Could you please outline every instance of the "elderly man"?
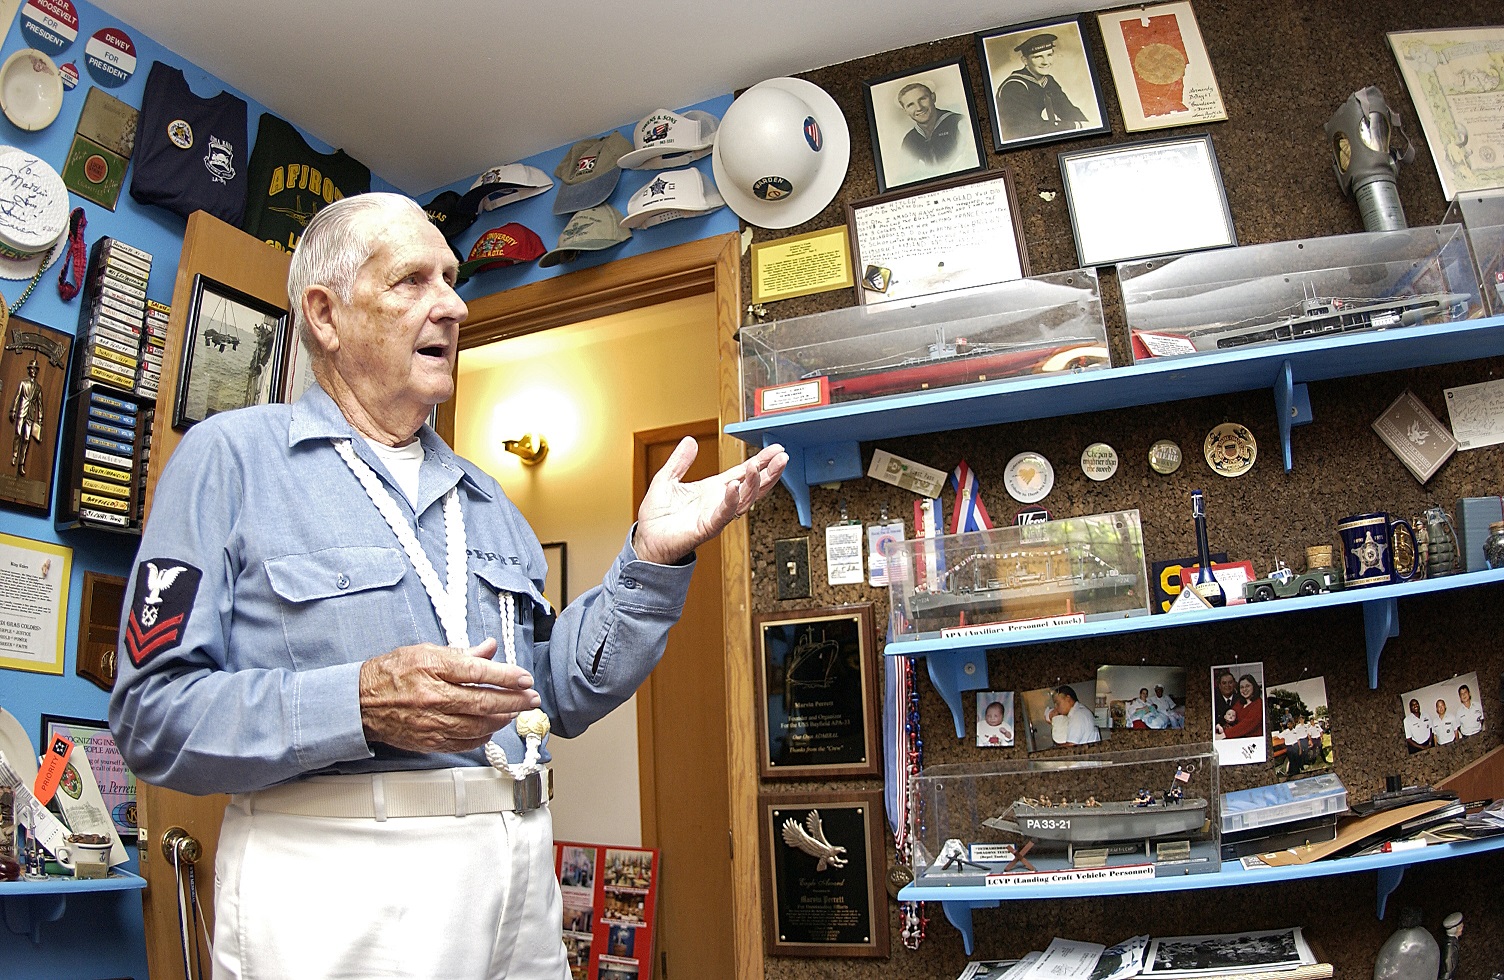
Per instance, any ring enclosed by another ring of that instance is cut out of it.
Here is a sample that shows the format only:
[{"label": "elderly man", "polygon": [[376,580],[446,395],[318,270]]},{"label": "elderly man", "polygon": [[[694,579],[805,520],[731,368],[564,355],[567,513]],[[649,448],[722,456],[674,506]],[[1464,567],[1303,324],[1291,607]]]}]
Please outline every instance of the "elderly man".
[{"label": "elderly man", "polygon": [[230,793],[216,865],[215,977],[566,978],[559,891],[553,872],[549,774],[539,745],[547,726],[573,736],[627,698],[653,668],[685,599],[694,549],[751,506],[776,480],[788,457],[776,446],[710,480],[680,483],[696,452],[692,441],[681,444],[652,482],[628,538],[602,583],[555,616],[541,595],[546,566],[539,542],[494,480],[458,456],[423,422],[433,407],[453,396],[459,328],[468,311],[454,290],[455,255],[418,206],[396,195],[369,194],[337,201],[311,219],[291,262],[288,296],[318,384],[297,402],[218,414],[190,429],[162,475],[130,588],[110,721],[126,761],[141,778],[189,793]]},{"label": "elderly man", "polygon": [[958,113],[937,107],[934,92],[927,84],[916,82],[904,86],[898,93],[897,101],[912,122],[912,129],[903,136],[902,147],[917,161],[931,166],[947,160],[958,150],[961,127],[965,118]]},{"label": "elderly man", "polygon": [[995,94],[1003,140],[1014,140],[1048,135],[1076,129],[1087,120],[1085,114],[1073,104],[1051,73],[1057,36],[1049,33],[1042,33],[1025,38],[1015,49],[1023,64],[1004,79]]}]

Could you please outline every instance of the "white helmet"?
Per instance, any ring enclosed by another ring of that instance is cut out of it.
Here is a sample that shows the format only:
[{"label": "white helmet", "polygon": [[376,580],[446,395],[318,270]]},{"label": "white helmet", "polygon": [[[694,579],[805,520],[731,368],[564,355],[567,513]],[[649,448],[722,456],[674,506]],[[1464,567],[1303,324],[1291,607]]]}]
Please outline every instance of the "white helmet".
[{"label": "white helmet", "polygon": [[724,113],[711,157],[717,186],[732,211],[751,225],[774,229],[791,227],[812,219],[833,200],[844,179],[849,161],[850,141],[847,123],[833,99],[817,85],[801,79],[784,77],[766,80],[746,90]]}]

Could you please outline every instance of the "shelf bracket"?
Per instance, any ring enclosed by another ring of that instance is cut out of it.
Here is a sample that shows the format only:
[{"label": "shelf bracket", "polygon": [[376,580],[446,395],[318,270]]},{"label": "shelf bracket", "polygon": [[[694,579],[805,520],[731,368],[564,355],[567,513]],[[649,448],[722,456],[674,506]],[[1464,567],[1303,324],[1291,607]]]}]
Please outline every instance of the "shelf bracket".
[{"label": "shelf bracket", "polygon": [[[794,499],[798,518],[802,527],[812,527],[811,487],[857,479],[864,475],[861,468],[860,447],[859,442],[843,442],[810,447],[784,444],[789,460],[780,480],[789,490]],[[776,441],[772,433],[763,435],[764,448]]]},{"label": "shelf bracket", "polygon": [[1370,689],[1378,689],[1378,673],[1380,657],[1387,640],[1399,636],[1399,626],[1396,598],[1387,598],[1363,602],[1364,627]]},{"label": "shelf bracket", "polygon": [[1291,429],[1296,426],[1309,424],[1313,418],[1310,406],[1307,384],[1293,384],[1293,368],[1288,360],[1283,363],[1274,388],[1278,424],[1281,441],[1284,468],[1287,473],[1293,470],[1293,451],[1291,441]]},{"label": "shelf bracket", "polygon": [[1377,918],[1382,921],[1385,917],[1387,901],[1389,897],[1396,889],[1402,880],[1406,869],[1404,865],[1388,867],[1377,868]]},{"label": "shelf bracket", "polygon": [[961,699],[963,692],[986,689],[988,681],[985,651],[977,651],[973,656],[927,656],[928,670],[932,683],[953,714],[957,738],[965,737],[970,714],[964,709]]},{"label": "shelf bracket", "polygon": [[[802,527],[811,528],[811,494],[809,485],[805,478],[805,452],[802,446],[784,444],[784,450],[789,454],[789,460],[779,480],[790,492],[795,504],[798,519]],[[776,441],[771,434],[764,434],[764,448]]]},{"label": "shelf bracket", "polygon": [[972,910],[980,904],[963,901],[943,901],[941,903],[946,918],[958,931],[962,936],[965,952],[969,957],[974,951],[974,932]]},{"label": "shelf bracket", "polygon": [[6,926],[13,934],[27,936],[34,946],[41,946],[41,928],[43,924],[61,919],[66,907],[66,894],[51,894],[6,896],[2,899]]}]

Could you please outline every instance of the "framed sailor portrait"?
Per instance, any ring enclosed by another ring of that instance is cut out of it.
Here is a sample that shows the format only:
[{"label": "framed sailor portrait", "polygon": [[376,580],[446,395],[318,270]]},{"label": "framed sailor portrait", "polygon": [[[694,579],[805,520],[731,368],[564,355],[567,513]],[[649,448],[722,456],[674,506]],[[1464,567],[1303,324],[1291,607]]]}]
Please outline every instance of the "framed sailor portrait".
[{"label": "framed sailor portrait", "polygon": [[193,280],[172,427],[182,431],[218,412],[272,402],[278,398],[283,345],[286,341],[287,311],[199,273]]},{"label": "framed sailor portrait", "polygon": [[863,82],[878,187],[881,193],[942,178],[982,171],[986,166],[977,117],[972,104],[970,79],[963,60],[958,58],[896,73]]},{"label": "framed sailor portrait", "polygon": [[979,61],[984,71],[995,151],[1111,131],[1103,107],[1101,85],[1087,48],[1083,17],[1076,16],[996,29],[975,34]]}]

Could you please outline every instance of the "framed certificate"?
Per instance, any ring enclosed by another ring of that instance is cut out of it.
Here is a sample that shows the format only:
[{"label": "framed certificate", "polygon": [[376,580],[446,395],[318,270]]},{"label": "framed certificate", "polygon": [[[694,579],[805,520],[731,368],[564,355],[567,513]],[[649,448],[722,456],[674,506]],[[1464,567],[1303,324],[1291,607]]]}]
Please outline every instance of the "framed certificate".
[{"label": "framed certificate", "polygon": [[755,615],[753,645],[758,654],[759,769],[762,779],[816,779],[844,776],[877,776],[881,770],[873,615],[871,604]]},{"label": "framed certificate", "polygon": [[1061,152],[1059,158],[1081,267],[1111,266],[1125,261],[1237,245],[1235,230],[1210,135],[1202,134],[1105,147]]}]

